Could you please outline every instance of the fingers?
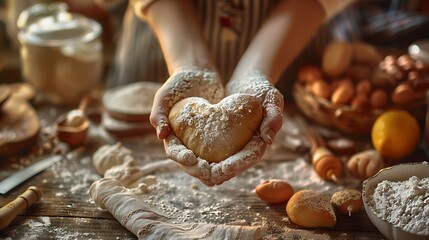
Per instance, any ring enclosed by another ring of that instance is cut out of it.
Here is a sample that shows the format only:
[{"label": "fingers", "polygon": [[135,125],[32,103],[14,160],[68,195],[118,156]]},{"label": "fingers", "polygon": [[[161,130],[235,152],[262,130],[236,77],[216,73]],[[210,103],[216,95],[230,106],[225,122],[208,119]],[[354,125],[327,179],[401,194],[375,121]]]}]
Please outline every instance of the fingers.
[{"label": "fingers", "polygon": [[252,139],[241,151],[217,164],[212,165],[211,170],[211,181],[217,185],[218,185],[238,175],[249,168],[257,163],[262,157],[266,149],[267,145],[261,138],[260,136],[254,136]]},{"label": "fingers", "polygon": [[264,141],[268,144],[272,144],[274,140],[275,136],[282,126],[283,121],[284,101],[283,95],[276,89],[274,88],[268,91],[263,102],[264,111],[265,115],[263,120],[261,124],[261,136]]},{"label": "fingers", "polygon": [[202,159],[196,157],[194,153],[190,150],[185,147],[177,137],[171,134],[164,140],[164,147],[169,158],[178,163],[182,170],[183,170],[188,174],[200,180],[204,184],[208,186],[215,186],[210,180],[210,166],[208,162]]},{"label": "fingers", "polygon": [[206,160],[196,157],[195,154],[184,146],[178,138],[171,134],[164,141],[164,147],[169,158],[178,163],[183,170],[188,174],[200,180],[205,185],[210,186],[219,185],[242,173],[244,171],[257,163],[262,157],[266,149],[267,145],[260,136],[254,136],[250,142],[238,153],[226,159],[219,163],[210,165]]},{"label": "fingers", "polygon": [[189,166],[187,165],[180,165],[181,168],[188,174],[198,179],[203,183],[208,186],[214,186],[214,185],[210,180],[210,167],[207,161],[200,159],[197,163],[197,164]]},{"label": "fingers", "polygon": [[261,124],[260,130],[261,132],[261,136],[265,143],[270,144],[272,144],[277,133],[281,128],[282,127],[283,119],[283,109],[277,106],[273,105],[269,105],[265,107],[265,116]]},{"label": "fingers", "polygon": [[238,175],[239,174],[231,174],[227,175],[222,175],[216,178],[216,181],[213,182],[214,185],[220,185],[229,180]]},{"label": "fingers", "polygon": [[167,156],[176,162],[182,165],[191,166],[197,164],[199,160],[198,159],[192,151],[190,150],[185,146],[183,144],[174,134],[170,134],[165,140],[164,138],[164,146]]}]

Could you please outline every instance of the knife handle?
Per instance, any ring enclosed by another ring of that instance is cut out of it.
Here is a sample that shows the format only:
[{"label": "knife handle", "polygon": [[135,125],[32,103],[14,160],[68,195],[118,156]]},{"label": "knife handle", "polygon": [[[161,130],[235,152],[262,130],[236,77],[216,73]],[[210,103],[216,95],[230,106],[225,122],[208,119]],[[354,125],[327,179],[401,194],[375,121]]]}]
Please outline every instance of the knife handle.
[{"label": "knife handle", "polygon": [[13,220],[18,214],[24,211],[30,207],[33,203],[39,200],[41,196],[41,192],[38,188],[34,186],[29,186],[27,190],[12,201],[7,204],[0,209],[0,230],[1,230],[7,227]]}]

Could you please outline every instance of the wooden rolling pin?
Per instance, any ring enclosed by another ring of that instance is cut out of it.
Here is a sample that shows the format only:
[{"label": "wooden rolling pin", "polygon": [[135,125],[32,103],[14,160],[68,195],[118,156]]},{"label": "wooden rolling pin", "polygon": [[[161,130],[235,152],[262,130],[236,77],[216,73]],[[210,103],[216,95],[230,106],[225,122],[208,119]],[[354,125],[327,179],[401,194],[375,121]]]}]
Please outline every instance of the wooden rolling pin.
[{"label": "wooden rolling pin", "polygon": [[39,200],[41,196],[41,192],[38,188],[34,186],[30,186],[25,192],[20,195],[15,199],[1,208],[0,211],[0,230],[1,230],[7,227],[14,219],[18,214],[24,211],[30,207],[33,203]]}]

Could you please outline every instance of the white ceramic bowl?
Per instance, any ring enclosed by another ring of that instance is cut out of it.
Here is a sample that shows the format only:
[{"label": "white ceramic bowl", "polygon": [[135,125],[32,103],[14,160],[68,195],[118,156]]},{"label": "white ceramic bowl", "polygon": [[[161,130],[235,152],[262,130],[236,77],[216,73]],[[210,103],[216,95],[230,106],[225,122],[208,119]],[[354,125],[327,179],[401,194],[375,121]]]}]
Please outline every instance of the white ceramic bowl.
[{"label": "white ceramic bowl", "polygon": [[384,236],[391,240],[425,240],[429,239],[429,235],[420,235],[408,232],[398,227],[394,226],[376,215],[373,208],[369,202],[369,198],[373,193],[378,184],[384,180],[395,181],[403,181],[408,180],[411,176],[415,176],[422,178],[429,177],[429,164],[425,163],[409,163],[405,164],[399,164],[392,167],[385,168],[375,175],[371,177],[363,182],[362,195],[364,206],[368,216],[372,222]]}]

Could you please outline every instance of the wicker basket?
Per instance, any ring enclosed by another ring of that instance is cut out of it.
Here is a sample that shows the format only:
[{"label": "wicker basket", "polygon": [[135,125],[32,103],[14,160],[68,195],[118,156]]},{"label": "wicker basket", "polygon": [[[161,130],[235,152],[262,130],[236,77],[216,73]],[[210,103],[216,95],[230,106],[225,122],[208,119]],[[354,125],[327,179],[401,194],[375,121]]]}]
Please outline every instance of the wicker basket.
[{"label": "wicker basket", "polygon": [[423,98],[415,100],[414,102],[405,106],[391,106],[385,109],[376,109],[360,110],[353,109],[349,106],[345,105],[337,105],[324,98],[318,97],[305,90],[303,85],[297,82],[295,82],[293,94],[297,106],[304,115],[310,119],[316,122],[326,126],[332,127],[346,133],[357,135],[369,135],[373,124],[377,117],[386,110],[395,108],[407,110],[411,113],[420,121],[424,119],[426,111],[426,100]]}]

